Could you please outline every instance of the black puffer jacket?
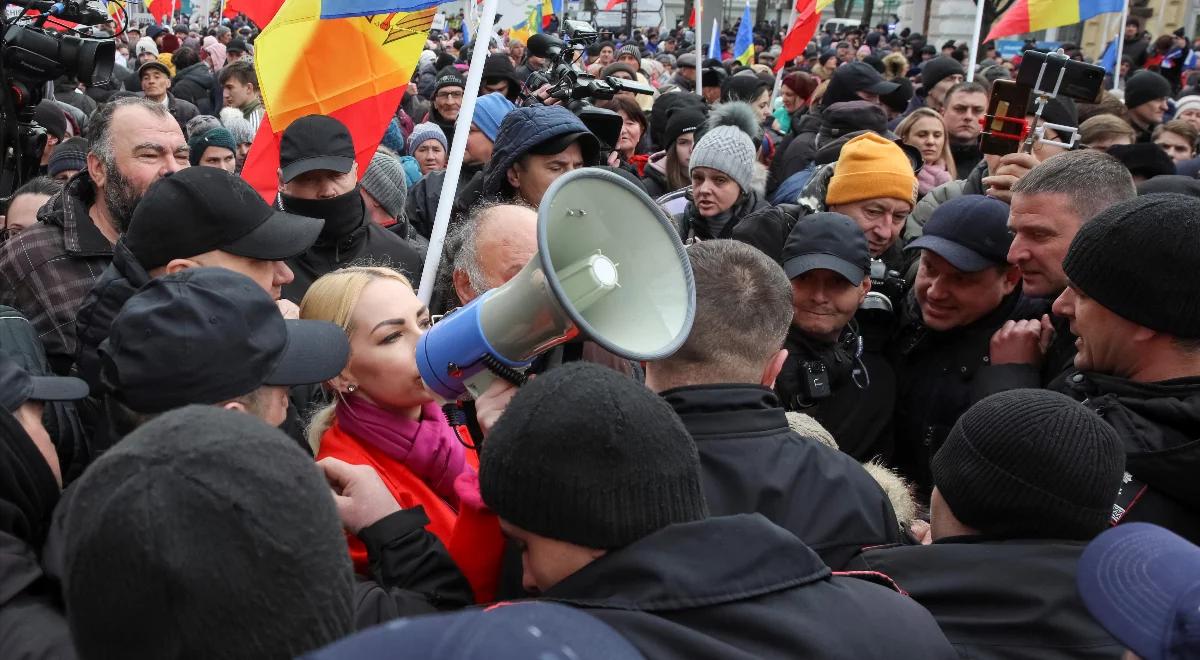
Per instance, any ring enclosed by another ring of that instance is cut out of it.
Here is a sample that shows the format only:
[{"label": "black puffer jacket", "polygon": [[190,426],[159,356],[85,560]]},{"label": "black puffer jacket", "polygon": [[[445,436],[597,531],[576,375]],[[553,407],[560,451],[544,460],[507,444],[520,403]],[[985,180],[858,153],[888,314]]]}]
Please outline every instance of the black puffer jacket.
[{"label": "black puffer jacket", "polygon": [[[445,180],[445,169],[430,172],[419,180],[409,189],[405,204],[405,215],[409,224],[422,236],[427,239],[431,236],[443,184]],[[482,166],[463,164],[451,214],[451,225],[466,218],[471,206],[480,200],[480,192],[482,185]]]},{"label": "black puffer jacket", "polygon": [[808,166],[812,161],[817,151],[817,137],[821,124],[821,107],[812,107],[809,112],[802,116],[799,122],[793,124],[790,138],[777,152],[770,166],[767,183],[767,194],[772,193],[784,180]]},{"label": "black puffer jacket", "polygon": [[1147,521],[1167,528],[1200,545],[1200,481],[1195,476],[1200,473],[1200,376],[1152,383],[1138,383],[1107,375],[1071,370],[1061,382],[1052,387],[1080,401],[1100,415],[1119,432],[1125,449],[1127,478],[1117,499],[1118,510],[1113,510],[1120,522]]},{"label": "black puffer jacket", "polygon": [[839,571],[864,546],[900,542],[899,528],[890,502],[876,481],[854,459],[811,438],[802,437],[790,429],[784,411],[774,393],[758,385],[693,385],[660,393],[676,412],[698,445],[705,498],[712,516],[758,512],[803,540],[830,567]]},{"label": "black puffer jacket", "polygon": [[[897,380],[890,365],[881,353],[867,346],[858,333],[847,327],[838,341],[831,344],[805,336],[797,327],[792,326],[785,341],[788,357],[776,381],[775,389],[785,409],[803,412],[813,417],[829,430],[842,451],[862,462],[878,457],[888,461],[893,452],[892,423]],[[815,397],[806,386],[813,368],[823,368],[829,394],[822,398]]]},{"label": "black puffer jacket", "polygon": [[126,301],[152,279],[130,251],[122,238],[113,246],[113,260],[100,276],[80,307],[76,323],[78,350],[76,358],[76,375],[88,382],[93,395],[103,391],[100,376],[101,364],[98,351],[100,344],[109,337],[110,327]]},{"label": "black puffer jacket", "polygon": [[757,514],[714,518],[666,527],[622,549],[611,552],[574,573],[544,593],[544,599],[562,602],[583,609],[612,626],[650,659],[727,660],[777,658],[928,660],[955,658],[954,652],[928,613],[912,601],[880,585],[853,578],[834,576],[820,558],[791,534]]},{"label": "black puffer jacket", "polygon": [[199,62],[177,72],[172,80],[171,91],[178,98],[189,102],[196,106],[200,114],[211,115],[216,115],[213,106],[213,91],[216,86],[216,82],[206,62]]},{"label": "black puffer jacket", "polygon": [[941,539],[929,546],[901,546],[870,549],[852,563],[852,568],[885,572],[912,598],[930,611],[961,658],[984,660],[1072,660],[1084,658],[1117,660],[1124,650],[1088,613],[1076,591],[1076,570],[1085,542],[1053,540],[998,540],[981,537],[957,537]]},{"label": "black puffer jacket", "polygon": [[1047,311],[1043,300],[1022,298],[1019,288],[1002,300],[998,307],[970,325],[942,332],[932,330],[924,325],[919,305],[913,292],[906,297],[900,328],[891,342],[889,356],[895,372],[898,387],[894,423],[896,452],[893,462],[927,497],[933,486],[928,464],[959,417],[972,403],[972,382],[979,371],[988,365],[991,335],[1008,320],[1037,318]]}]

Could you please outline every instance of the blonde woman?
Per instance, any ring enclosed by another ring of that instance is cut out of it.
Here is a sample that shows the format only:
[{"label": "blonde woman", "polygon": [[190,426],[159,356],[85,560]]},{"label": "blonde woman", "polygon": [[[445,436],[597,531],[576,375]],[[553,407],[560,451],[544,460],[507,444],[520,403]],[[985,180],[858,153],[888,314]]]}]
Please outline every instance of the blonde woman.
[{"label": "blonde woman", "polygon": [[929,108],[920,108],[905,118],[897,128],[896,133],[904,143],[915,147],[921,152],[923,167],[918,174],[919,192],[921,196],[935,188],[958,177],[951,152],[945,124],[940,114]]},{"label": "blonde woman", "polygon": [[[477,483],[478,456],[466,446],[465,429],[452,428],[420,377],[414,356],[419,338],[432,326],[429,311],[418,299],[408,279],[395,270],[379,267],[348,267],[329,273],[312,284],[300,304],[300,318],[326,320],[341,326],[349,339],[351,356],[345,369],[325,385],[333,392],[335,403],[315,414],[307,435],[319,459],[331,457],[354,465],[368,465],[375,469],[402,508],[422,507],[430,522],[425,527],[447,546],[473,587],[478,598],[489,597],[494,589],[503,542],[495,518],[481,514]],[[357,571],[366,573],[369,565],[365,545],[356,536],[349,536],[350,552]]]}]

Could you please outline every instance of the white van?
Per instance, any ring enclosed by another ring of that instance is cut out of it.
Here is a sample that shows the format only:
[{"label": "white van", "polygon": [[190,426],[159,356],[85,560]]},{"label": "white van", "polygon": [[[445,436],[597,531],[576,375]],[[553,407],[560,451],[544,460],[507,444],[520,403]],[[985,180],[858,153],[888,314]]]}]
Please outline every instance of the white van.
[{"label": "white van", "polygon": [[861,18],[831,18],[824,22],[823,30],[827,30],[832,27],[834,32],[844,32],[846,29],[861,26]]}]

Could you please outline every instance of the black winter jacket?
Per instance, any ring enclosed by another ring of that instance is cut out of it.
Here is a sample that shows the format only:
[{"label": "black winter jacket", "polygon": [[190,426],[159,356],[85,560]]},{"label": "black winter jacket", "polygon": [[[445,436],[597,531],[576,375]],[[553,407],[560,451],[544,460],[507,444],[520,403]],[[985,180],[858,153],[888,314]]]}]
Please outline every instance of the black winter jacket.
[{"label": "black winter jacket", "polygon": [[[842,451],[862,463],[878,457],[888,461],[893,453],[892,424],[896,386],[895,374],[882,353],[868,348],[858,334],[847,328],[837,342],[831,344],[811,339],[794,326],[789,329],[785,345],[788,357],[776,381],[775,389],[785,409],[799,411],[812,416],[830,431]],[[818,364],[824,367],[824,377],[830,391],[826,398],[811,397],[806,385],[809,371]]]},{"label": "black winter jacket", "polygon": [[[442,188],[445,178],[445,169],[430,172],[419,180],[409,189],[405,204],[405,213],[407,220],[418,234],[428,239],[431,235]],[[482,184],[482,166],[463,164],[451,214],[451,225],[466,218],[471,206],[479,201]]]},{"label": "black winter jacket", "polygon": [[862,547],[901,541],[898,524],[888,497],[860,464],[845,454],[793,432],[774,392],[756,385],[723,384],[687,386],[660,393],[678,414],[698,446],[706,502],[712,516],[758,513],[797,536],[830,567],[839,571]]},{"label": "black winter jacket", "polygon": [[[972,384],[972,399],[977,401],[992,394],[1013,389],[1037,389],[1045,387],[1057,388],[1072,368],[1076,352],[1075,343],[1076,337],[1071,333],[1069,319],[1050,313],[1050,317],[1055,330],[1054,336],[1040,365],[1022,364],[989,365],[981,369]],[[1042,299],[1043,313],[1048,313],[1052,299]]]},{"label": "black winter jacket", "polygon": [[854,568],[884,572],[892,578],[901,589],[930,611],[961,658],[975,660],[1061,660],[1119,658],[1124,650],[1089,614],[1076,591],[1076,566],[1086,542],[1054,540],[999,540],[968,536],[942,539],[928,546],[898,546],[870,549],[852,563]]},{"label": "black winter jacket", "polygon": [[977,139],[965,144],[953,142],[950,143],[950,151],[955,164],[958,180],[967,179],[978,165],[983,159],[983,155],[979,148]]},{"label": "black winter jacket", "polygon": [[680,660],[790,658],[925,660],[956,657],[930,615],[916,603],[880,585],[853,578],[830,575],[830,569],[796,537],[757,514],[714,518],[670,526],[594,561],[545,592],[544,598],[578,607],[606,622],[637,647],[647,658]]},{"label": "black winter jacket", "polygon": [[889,356],[896,375],[897,394],[894,424],[896,453],[893,463],[927,496],[933,485],[928,462],[940,447],[959,416],[972,404],[972,383],[977,373],[989,363],[991,335],[1007,320],[1037,318],[1046,311],[1040,299],[1022,298],[1019,288],[1002,300],[996,309],[970,325],[942,332],[932,330],[923,324],[920,308],[912,291],[906,298],[900,329],[890,344]]},{"label": "black winter jacket", "polygon": [[1072,370],[1063,380],[1052,387],[1082,402],[1112,425],[1121,437],[1126,453],[1126,482],[1117,498],[1114,518],[1120,522],[1148,522],[1168,528],[1192,542],[1200,544],[1200,481],[1195,476],[1200,473],[1200,376],[1150,383],[1138,383],[1111,376]]},{"label": "black winter jacket", "polygon": [[360,630],[391,619],[466,607],[475,603],[471,588],[438,538],[423,528],[430,522],[421,506],[396,512],[359,531],[358,536],[366,546],[371,576],[370,580],[361,579],[356,585],[354,596],[355,614],[355,629]]},{"label": "black winter jacket", "polygon": [[81,305],[76,319],[76,332],[78,343],[76,359],[76,375],[87,381],[93,394],[99,394],[102,390],[100,375],[101,364],[98,351],[101,342],[108,338],[111,326],[126,301],[152,279],[130,251],[122,238],[113,245],[113,260],[101,274]]},{"label": "black winter jacket", "polygon": [[[357,203],[354,208],[338,217],[324,217],[325,224],[316,242],[304,253],[287,261],[295,276],[294,281],[283,287],[282,296],[298,304],[312,283],[321,276],[357,261],[369,260],[380,265],[388,265],[404,272],[415,287],[419,285],[423,264],[414,248],[406,241],[371,221],[366,215],[365,206],[357,189],[351,192]],[[293,208],[290,212],[304,213]],[[281,197],[280,208],[285,207]]]},{"label": "black winter jacket", "polygon": [[785,145],[781,145],[774,158],[769,169],[767,185],[767,194],[773,193],[778,186],[789,177],[807,167],[814,160],[817,150],[817,138],[821,124],[821,108],[814,106],[792,126],[792,135]]},{"label": "black winter jacket", "polygon": [[177,72],[172,80],[171,91],[178,98],[189,102],[197,108],[200,114],[215,115],[220,111],[218,107],[214,113],[213,100],[213,91],[216,86],[216,81],[208,66],[205,62],[199,62]]}]

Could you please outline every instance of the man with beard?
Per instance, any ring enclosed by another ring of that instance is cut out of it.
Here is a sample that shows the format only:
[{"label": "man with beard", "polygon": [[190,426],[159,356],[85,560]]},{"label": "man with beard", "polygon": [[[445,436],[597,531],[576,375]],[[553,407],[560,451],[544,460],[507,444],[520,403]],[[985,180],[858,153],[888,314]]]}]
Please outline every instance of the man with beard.
[{"label": "man with beard", "polygon": [[358,175],[353,140],[346,126],[336,119],[322,115],[308,115],[293,122],[283,133],[280,150],[278,206],[289,213],[322,219],[325,223],[316,241],[307,251],[287,261],[296,278],[282,288],[282,296],[298,304],[313,281],[325,274],[354,262],[367,260],[401,270],[416,284],[421,274],[422,263],[415,249],[403,239],[371,221],[357,183]]},{"label": "man with beard", "polygon": [[39,223],[9,240],[0,249],[0,303],[20,310],[36,327],[54,371],[65,373],[76,351],[75,316],[83,299],[112,258],[112,245],[124,231],[134,208],[150,184],[161,177],[188,166],[188,146],[180,127],[164,105],[142,97],[121,97],[103,106],[90,125],[87,169],[77,175],[39,211]]}]

